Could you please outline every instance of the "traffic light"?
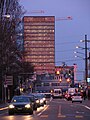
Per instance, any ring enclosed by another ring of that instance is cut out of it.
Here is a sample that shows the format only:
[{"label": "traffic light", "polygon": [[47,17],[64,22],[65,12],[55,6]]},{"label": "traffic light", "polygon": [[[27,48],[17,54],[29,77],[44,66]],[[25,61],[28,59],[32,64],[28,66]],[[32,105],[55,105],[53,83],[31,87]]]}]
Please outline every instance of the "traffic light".
[{"label": "traffic light", "polygon": [[59,82],[62,82],[62,78],[61,79],[60,77]]},{"label": "traffic light", "polygon": [[67,78],[67,82],[69,83],[71,81],[70,78]]},{"label": "traffic light", "polygon": [[56,72],[56,75],[59,75],[60,73],[60,71],[58,69]]}]

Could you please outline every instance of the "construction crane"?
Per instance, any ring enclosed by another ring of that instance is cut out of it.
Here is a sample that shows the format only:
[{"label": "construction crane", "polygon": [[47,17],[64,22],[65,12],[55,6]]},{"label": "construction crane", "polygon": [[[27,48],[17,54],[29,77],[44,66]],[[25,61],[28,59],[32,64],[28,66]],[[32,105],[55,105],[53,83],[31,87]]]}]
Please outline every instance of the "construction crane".
[{"label": "construction crane", "polygon": [[73,19],[72,16],[69,16],[65,17],[59,17],[55,19],[56,21],[67,20],[72,20]]},{"label": "construction crane", "polygon": [[[30,11],[27,11],[27,14],[44,14],[46,12],[43,10],[34,10]],[[65,17],[59,17],[55,18],[55,21],[68,20],[72,20],[73,19],[72,16],[69,16]]]},{"label": "construction crane", "polygon": [[34,10],[30,11],[27,11],[28,14],[44,14],[46,12],[43,10]]}]

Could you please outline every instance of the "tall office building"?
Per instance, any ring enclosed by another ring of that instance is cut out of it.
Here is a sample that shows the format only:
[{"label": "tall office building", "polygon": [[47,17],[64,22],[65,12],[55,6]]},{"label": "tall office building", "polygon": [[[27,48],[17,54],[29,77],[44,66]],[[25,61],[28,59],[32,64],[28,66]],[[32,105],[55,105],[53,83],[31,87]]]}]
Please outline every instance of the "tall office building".
[{"label": "tall office building", "polygon": [[55,17],[53,16],[24,16],[23,21],[24,19],[24,52],[25,50],[24,59],[25,61],[30,62],[34,65],[35,72],[40,73],[40,74],[43,73],[51,73],[49,74],[55,73]]}]

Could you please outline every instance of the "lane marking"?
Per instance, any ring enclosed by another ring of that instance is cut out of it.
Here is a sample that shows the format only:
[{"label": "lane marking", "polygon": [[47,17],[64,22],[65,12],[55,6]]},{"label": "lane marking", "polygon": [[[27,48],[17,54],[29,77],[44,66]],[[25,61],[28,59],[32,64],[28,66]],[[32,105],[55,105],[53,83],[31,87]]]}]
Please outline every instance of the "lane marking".
[{"label": "lane marking", "polygon": [[65,115],[58,115],[58,117],[66,118],[65,117],[67,116]]},{"label": "lane marking", "polygon": [[53,98],[51,96],[50,101],[51,102]]},{"label": "lane marking", "polygon": [[75,118],[83,118],[83,116],[77,115],[76,114]]},{"label": "lane marking", "polygon": [[59,110],[58,115],[61,115],[61,105],[59,105]]},{"label": "lane marking", "polygon": [[86,106],[84,107],[87,108],[89,111],[90,109],[90,107]]},{"label": "lane marking", "polygon": [[50,106],[48,105],[38,114],[36,115],[39,116],[46,110],[48,110],[46,109]]},{"label": "lane marking", "polygon": [[81,114],[79,113],[83,114],[86,112],[83,111],[76,111],[77,114]]},{"label": "lane marking", "polygon": [[39,117],[43,118],[47,118],[49,116],[47,115],[42,115]]}]

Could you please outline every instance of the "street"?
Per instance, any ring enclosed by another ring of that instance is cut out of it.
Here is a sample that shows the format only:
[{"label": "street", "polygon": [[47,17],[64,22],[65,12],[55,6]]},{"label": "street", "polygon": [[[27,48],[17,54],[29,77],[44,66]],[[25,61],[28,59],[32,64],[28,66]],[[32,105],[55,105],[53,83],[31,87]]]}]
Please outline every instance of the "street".
[{"label": "street", "polygon": [[64,99],[49,99],[47,103],[48,104],[43,107],[38,108],[36,112],[35,110],[33,115],[23,114],[17,114],[10,116],[8,114],[7,110],[3,111],[0,111],[0,120],[43,120],[41,119],[46,120],[90,120],[90,106],[89,108],[90,104],[89,106],[90,101],[88,100],[86,100],[81,103],[73,103],[70,101],[68,101]]}]

